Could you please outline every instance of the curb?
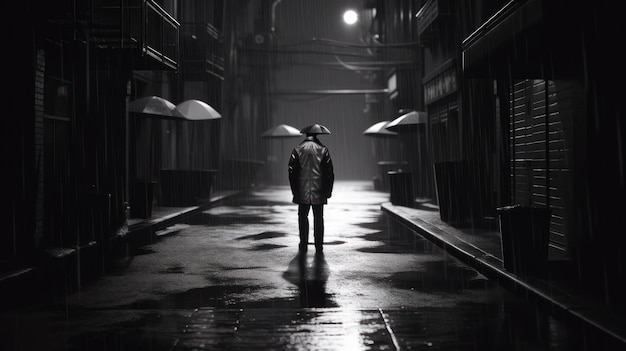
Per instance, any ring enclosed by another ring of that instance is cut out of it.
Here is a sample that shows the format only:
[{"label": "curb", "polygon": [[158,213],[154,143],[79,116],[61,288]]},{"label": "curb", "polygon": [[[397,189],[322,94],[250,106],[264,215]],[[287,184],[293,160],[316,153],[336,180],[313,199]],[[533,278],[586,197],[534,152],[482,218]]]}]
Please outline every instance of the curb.
[{"label": "curb", "polygon": [[411,219],[401,206],[395,206],[390,203],[382,203],[381,210],[406,226],[490,279],[494,280],[507,289],[546,309],[556,317],[588,327],[609,337],[614,341],[616,347],[626,348],[626,330],[623,323],[612,319],[603,311],[607,310],[606,306],[591,302],[571,292],[557,291],[561,295],[555,296],[555,287],[551,286],[541,287],[534,285],[530,282],[516,276],[504,269],[502,260],[488,253],[473,245],[445,232],[445,231],[419,219]]},{"label": "curb", "polygon": [[[91,242],[83,247],[69,248],[54,248],[47,250],[41,257],[41,261],[31,265],[0,272],[0,290],[6,304],[18,306],[40,302],[36,295],[42,284],[48,285],[52,284],[54,292],[48,295],[59,297],[73,290],[79,290],[83,280],[89,280],[102,273],[92,273],[96,276],[83,277],[82,267],[78,270],[77,261],[86,260],[88,271],[102,270],[104,263],[99,261],[104,258],[97,255],[79,255],[83,251],[105,250],[102,246],[95,242]],[[118,256],[114,252],[126,252],[129,247],[140,247],[151,243],[167,235],[173,235],[179,231],[175,228],[167,228],[178,223],[185,218],[203,211],[228,198],[243,194],[245,190],[238,191],[232,190],[223,192],[196,206],[173,208],[171,212],[159,217],[143,219],[136,223],[128,226],[126,234],[111,237],[107,249],[113,256],[107,258],[113,260]],[[0,309],[5,306],[0,302]]]}]

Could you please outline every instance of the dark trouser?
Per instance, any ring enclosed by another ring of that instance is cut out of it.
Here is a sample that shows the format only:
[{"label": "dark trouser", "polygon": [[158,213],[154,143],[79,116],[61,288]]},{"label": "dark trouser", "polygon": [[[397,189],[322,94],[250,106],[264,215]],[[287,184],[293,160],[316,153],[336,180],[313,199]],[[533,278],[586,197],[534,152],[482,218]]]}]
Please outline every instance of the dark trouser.
[{"label": "dark trouser", "polygon": [[324,233],[323,205],[299,204],[298,211],[298,218],[300,238],[300,250],[306,251],[309,237],[309,224],[308,215],[311,207],[313,208],[314,224],[314,237],[316,250],[320,251],[322,250]]}]

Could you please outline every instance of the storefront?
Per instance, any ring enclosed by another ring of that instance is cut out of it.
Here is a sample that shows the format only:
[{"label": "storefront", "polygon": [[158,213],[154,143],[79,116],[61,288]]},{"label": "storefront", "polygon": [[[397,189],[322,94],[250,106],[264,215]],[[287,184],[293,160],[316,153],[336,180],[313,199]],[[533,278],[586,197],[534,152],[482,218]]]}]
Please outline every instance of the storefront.
[{"label": "storefront", "polygon": [[460,151],[460,133],[458,100],[457,67],[454,60],[449,60],[441,66],[424,77],[423,81],[424,91],[424,100],[426,105],[429,118],[431,141],[431,146],[433,162],[437,162],[449,160],[457,160],[461,158]]},{"label": "storefront", "polygon": [[492,91],[481,93],[492,96],[496,114],[500,165],[499,169],[502,174],[499,192],[506,195],[499,198],[503,205],[515,204],[552,209],[550,227],[550,246],[558,252],[565,253],[567,244],[566,231],[567,214],[566,203],[571,184],[571,155],[567,154],[571,147],[565,137],[574,133],[566,128],[576,112],[572,110],[571,91],[574,87],[571,80],[569,70],[564,64],[559,67],[549,67],[550,57],[549,50],[543,50],[549,45],[548,38],[555,34],[550,28],[549,16],[553,9],[547,7],[539,0],[509,3],[463,42],[463,72],[466,78],[491,82],[483,85]]},{"label": "storefront", "polygon": [[456,60],[449,59],[426,75],[423,80],[424,92],[424,98],[429,118],[428,123],[429,128],[431,157],[432,161],[430,167],[432,173],[441,219],[453,225],[464,226],[471,222],[471,213],[470,209],[471,197],[467,165],[462,159],[461,151],[462,145],[459,113],[458,72]]},{"label": "storefront", "polygon": [[[612,4],[604,3],[529,0],[509,2],[463,41],[462,70],[465,82],[472,80],[486,82],[480,88],[467,92],[467,104],[491,104],[495,106],[495,119],[498,123],[498,157],[502,174],[500,187],[503,205],[518,204],[552,209],[550,232],[551,254],[562,253],[565,259],[570,259],[580,283],[609,303],[623,302],[624,263],[622,258],[626,241],[621,233],[609,228],[621,226],[618,222],[624,212],[624,173],[620,166],[624,164],[623,129],[620,94],[615,85],[616,74],[623,66],[613,51],[623,43],[623,22]],[[492,102],[478,101],[476,96],[493,96]]]}]

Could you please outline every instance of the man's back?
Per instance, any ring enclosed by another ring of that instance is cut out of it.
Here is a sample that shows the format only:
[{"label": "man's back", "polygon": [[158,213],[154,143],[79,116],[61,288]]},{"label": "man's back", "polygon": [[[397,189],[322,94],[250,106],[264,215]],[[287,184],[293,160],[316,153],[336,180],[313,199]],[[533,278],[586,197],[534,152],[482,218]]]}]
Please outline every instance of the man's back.
[{"label": "man's back", "polygon": [[294,148],[291,155],[289,163],[289,178],[294,198],[293,202],[303,204],[323,204],[327,203],[327,198],[331,196],[334,179],[333,166],[328,149],[314,136],[309,136],[303,142]]}]

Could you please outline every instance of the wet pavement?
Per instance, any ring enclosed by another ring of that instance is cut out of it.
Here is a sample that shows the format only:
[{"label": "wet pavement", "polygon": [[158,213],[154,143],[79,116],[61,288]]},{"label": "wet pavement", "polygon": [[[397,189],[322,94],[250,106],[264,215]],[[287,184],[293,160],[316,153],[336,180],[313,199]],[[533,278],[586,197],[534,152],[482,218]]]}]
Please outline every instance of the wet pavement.
[{"label": "wet pavement", "polygon": [[592,350],[611,349],[602,338],[556,319],[517,296],[381,211],[381,203],[388,202],[388,194],[372,190],[371,182],[337,182],[334,193],[325,209],[325,255],[316,255],[312,243],[306,256],[298,255],[297,205],[292,204],[288,187],[264,187],[226,199],[160,231],[154,243],[134,248],[116,269],[75,292],[43,306],[11,309],[2,315],[2,340],[6,350],[388,350],[411,349],[446,350]]}]

